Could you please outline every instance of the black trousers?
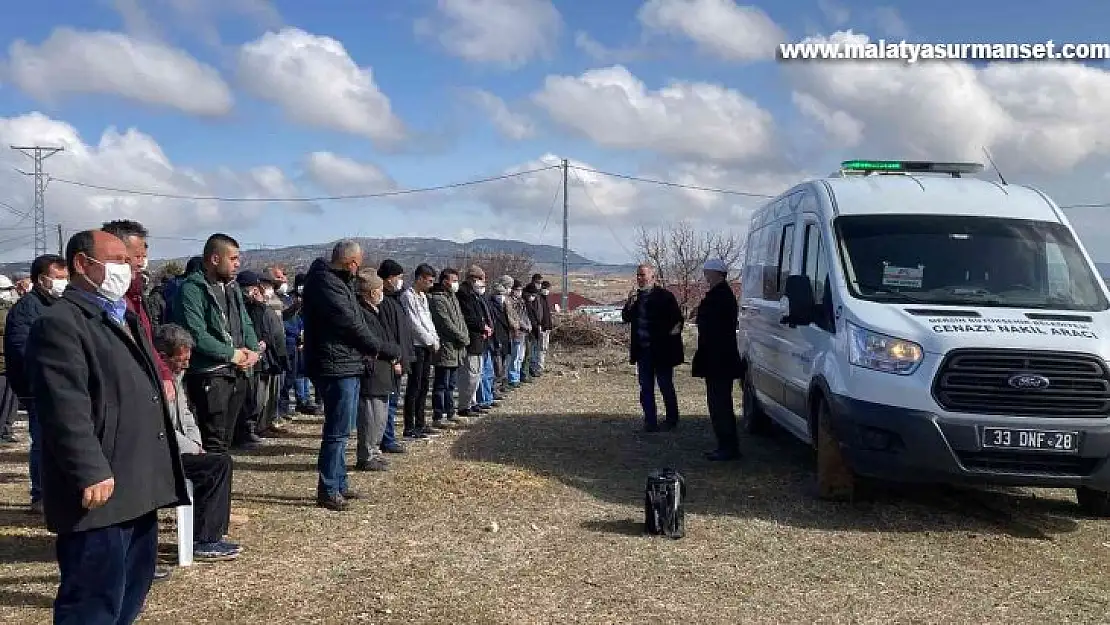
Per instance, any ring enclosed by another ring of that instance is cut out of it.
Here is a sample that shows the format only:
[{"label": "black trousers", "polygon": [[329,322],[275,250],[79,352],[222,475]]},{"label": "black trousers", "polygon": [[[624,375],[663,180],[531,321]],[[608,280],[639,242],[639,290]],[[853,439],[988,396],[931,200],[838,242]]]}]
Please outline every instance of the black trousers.
[{"label": "black trousers", "polygon": [[204,449],[209,453],[226,453],[231,446],[239,416],[248,393],[248,379],[244,376],[191,374],[186,376],[185,381],[187,395],[193,406]]},{"label": "black trousers", "polygon": [[402,409],[405,433],[426,427],[426,403],[430,387],[432,348],[423,346],[415,346],[415,359],[408,377]]},{"label": "black trousers", "polygon": [[209,543],[221,541],[228,531],[230,514],[233,464],[231,456],[225,453],[207,453],[203,454],[182,454],[181,458],[186,477],[193,483],[194,542],[199,543]]},{"label": "black trousers", "polygon": [[710,417],[718,442],[718,449],[724,452],[731,453],[739,451],[737,425],[733,399],[733,386],[735,381],[731,378],[713,377],[705,378],[706,388],[707,405]]},{"label": "black trousers", "polygon": [[8,382],[7,378],[5,374],[0,374],[0,435],[4,435],[11,434],[18,408],[18,398]]},{"label": "black trousers", "polygon": [[132,623],[141,612],[154,576],[157,554],[157,513],[150,512],[134,520],[112,526],[57,535],[56,554],[60,575],[60,581],[54,605],[53,624],[58,625],[123,625]]}]

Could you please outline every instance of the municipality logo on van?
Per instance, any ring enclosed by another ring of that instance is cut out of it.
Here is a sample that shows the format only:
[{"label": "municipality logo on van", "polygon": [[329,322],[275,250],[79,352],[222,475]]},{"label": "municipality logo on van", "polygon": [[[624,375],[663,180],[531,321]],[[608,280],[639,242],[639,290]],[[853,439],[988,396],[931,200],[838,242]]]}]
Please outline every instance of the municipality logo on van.
[{"label": "municipality logo on van", "polygon": [[1040,375],[1023,373],[1014,375],[1007,379],[1008,385],[1016,389],[1029,390],[1038,390],[1048,388],[1051,383],[1049,378]]}]

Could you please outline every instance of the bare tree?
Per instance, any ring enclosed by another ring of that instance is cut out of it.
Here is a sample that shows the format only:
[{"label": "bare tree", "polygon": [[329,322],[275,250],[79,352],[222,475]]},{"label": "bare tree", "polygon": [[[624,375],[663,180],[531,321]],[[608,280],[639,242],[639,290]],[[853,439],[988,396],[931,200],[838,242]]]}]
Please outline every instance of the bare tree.
[{"label": "bare tree", "polygon": [[484,270],[487,276],[487,280],[492,281],[504,275],[508,275],[524,283],[528,282],[533,271],[534,261],[532,257],[526,253],[468,251],[456,257],[454,266],[463,274],[470,265],[478,265]]},{"label": "bare tree", "polygon": [[638,232],[635,244],[642,261],[653,265],[656,269],[656,276],[659,284],[673,291],[684,313],[688,313],[700,300],[704,293],[702,267],[709,258],[719,258],[732,268],[731,281],[739,272],[739,262],[743,258],[745,241],[743,235],[730,231],[698,231],[689,222],[682,220],[652,229],[641,227]]}]

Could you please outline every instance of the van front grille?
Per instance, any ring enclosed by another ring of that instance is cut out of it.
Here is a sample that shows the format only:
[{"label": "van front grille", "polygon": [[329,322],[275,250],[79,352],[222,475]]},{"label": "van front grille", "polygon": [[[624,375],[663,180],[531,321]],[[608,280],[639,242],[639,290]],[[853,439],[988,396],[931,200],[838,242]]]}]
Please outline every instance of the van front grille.
[{"label": "van front grille", "polygon": [[[1025,350],[987,349],[959,349],[950,353],[942,363],[934,380],[933,393],[939,405],[948,411],[996,415],[1066,417],[1102,417],[1110,415],[1110,371],[1100,358],[1087,354]],[[1031,375],[1046,378],[1049,382],[1040,388],[1016,388],[1010,384],[1011,379],[1020,375]]]}]

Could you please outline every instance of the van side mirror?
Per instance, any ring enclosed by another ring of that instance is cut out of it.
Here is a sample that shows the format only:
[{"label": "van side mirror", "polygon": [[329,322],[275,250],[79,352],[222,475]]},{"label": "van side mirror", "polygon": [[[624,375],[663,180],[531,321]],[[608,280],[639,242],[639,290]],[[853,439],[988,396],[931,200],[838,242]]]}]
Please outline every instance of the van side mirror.
[{"label": "van side mirror", "polygon": [[781,323],[789,325],[793,327],[810,325],[814,322],[816,310],[812,284],[809,277],[804,275],[789,275],[786,281],[783,292],[787,302],[787,315],[781,318]]}]

